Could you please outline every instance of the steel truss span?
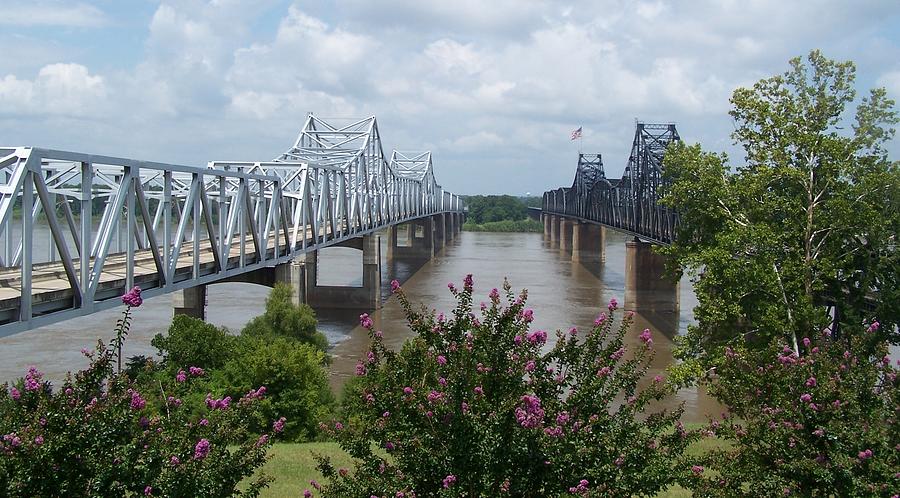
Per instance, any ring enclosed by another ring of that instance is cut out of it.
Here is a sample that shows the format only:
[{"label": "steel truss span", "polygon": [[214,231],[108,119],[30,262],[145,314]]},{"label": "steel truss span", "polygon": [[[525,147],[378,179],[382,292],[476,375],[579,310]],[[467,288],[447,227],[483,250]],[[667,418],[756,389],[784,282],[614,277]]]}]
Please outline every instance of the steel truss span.
[{"label": "steel truss span", "polygon": [[336,126],[310,114],[293,146],[270,162],[212,161],[204,168],[30,147],[0,148],[0,336],[116,306],[125,290],[139,284],[147,297],[217,281],[292,260],[295,256],[411,219],[464,209],[460,198],[436,184],[430,152],[394,152],[389,161],[385,158],[375,116]]},{"label": "steel truss span", "polygon": [[547,214],[564,216],[603,225],[632,234],[641,239],[661,244],[669,244],[674,238],[678,224],[678,214],[658,202],[664,187],[663,174],[663,158],[667,145],[680,139],[674,124],[652,124],[639,122],[636,126],[634,140],[627,166],[621,179],[607,179],[600,154],[580,154],[573,185],[543,193],[542,211]]}]

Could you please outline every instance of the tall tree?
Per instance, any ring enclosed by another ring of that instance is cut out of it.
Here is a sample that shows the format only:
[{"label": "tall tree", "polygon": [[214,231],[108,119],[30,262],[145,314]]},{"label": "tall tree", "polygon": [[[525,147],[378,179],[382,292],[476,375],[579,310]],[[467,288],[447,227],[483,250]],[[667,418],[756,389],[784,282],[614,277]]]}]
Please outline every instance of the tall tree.
[{"label": "tall tree", "polygon": [[846,324],[876,317],[882,322],[881,333],[894,335],[900,309],[900,295],[896,287],[900,268],[897,234],[900,228],[900,169],[886,157],[885,143],[893,137],[897,115],[883,88],[874,89],[857,103],[853,120],[845,112],[856,100],[854,63],[831,61],[815,50],[804,61],[799,57],[791,60],[789,72],[759,81],[751,88],[737,88],[731,99],[735,130],[732,136],[746,151],[745,164],[732,169],[725,154],[706,153],[697,145],[673,144],[666,153],[665,170],[670,182],[663,201],[679,211],[681,219],[677,241],[664,250],[676,265],[693,274],[699,305],[695,311],[697,322],[683,339],[679,354],[695,367],[711,367],[727,344],[762,347],[777,339],[797,350],[797,334],[818,333],[832,325],[833,315]]}]

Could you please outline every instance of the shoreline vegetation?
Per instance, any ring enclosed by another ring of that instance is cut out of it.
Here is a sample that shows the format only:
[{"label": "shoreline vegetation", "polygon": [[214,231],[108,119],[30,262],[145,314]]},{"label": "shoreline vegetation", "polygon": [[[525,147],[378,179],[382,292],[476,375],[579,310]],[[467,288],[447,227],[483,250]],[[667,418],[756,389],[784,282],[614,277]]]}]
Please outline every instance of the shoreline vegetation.
[{"label": "shoreline vegetation", "polygon": [[462,231],[481,232],[521,232],[540,233],[544,229],[540,221],[529,218],[528,207],[539,207],[542,201],[541,197],[516,197],[508,195],[467,196],[465,199],[468,209],[466,222],[462,226]]}]

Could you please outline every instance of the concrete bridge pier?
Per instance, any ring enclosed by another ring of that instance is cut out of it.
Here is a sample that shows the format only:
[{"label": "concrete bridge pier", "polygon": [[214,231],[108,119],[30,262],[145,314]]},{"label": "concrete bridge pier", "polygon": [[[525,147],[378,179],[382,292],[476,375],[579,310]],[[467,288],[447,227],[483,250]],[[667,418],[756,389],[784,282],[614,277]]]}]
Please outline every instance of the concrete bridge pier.
[{"label": "concrete bridge pier", "polygon": [[446,215],[442,213],[433,216],[434,235],[433,237],[434,251],[435,253],[441,250],[445,245],[448,238],[448,220],[452,226],[452,215]]},{"label": "concrete bridge pier", "polygon": [[552,223],[551,220],[551,216],[546,213],[542,214],[543,230],[543,234],[544,240],[550,241],[551,237],[551,227]]},{"label": "concrete bridge pier", "polygon": [[624,309],[643,309],[659,311],[676,311],[680,309],[680,290],[679,283],[667,277],[665,273],[666,257],[655,253],[652,249],[652,244],[634,240],[626,242],[625,297]]},{"label": "concrete bridge pier", "polygon": [[561,252],[567,253],[572,252],[573,234],[573,229],[574,223],[572,219],[560,218],[559,225],[559,248]]},{"label": "concrete bridge pier", "polygon": [[421,259],[431,259],[434,254],[434,234],[433,221],[431,216],[410,221],[402,225],[395,225],[388,228],[388,259],[400,258]]},{"label": "concrete bridge pier", "polygon": [[381,307],[381,296],[380,292],[381,276],[380,237],[375,235],[366,235],[338,244],[344,247],[353,247],[362,250],[362,287],[318,285],[318,251],[312,251],[305,254],[302,262],[293,261],[279,266],[281,269],[276,268],[276,281],[288,283],[294,290],[296,303],[303,302],[316,309],[324,308],[329,309],[341,308],[352,309],[376,309]]},{"label": "concrete bridge pier", "polygon": [[194,287],[184,289],[173,293],[172,298],[174,315],[185,315],[202,320],[206,319],[205,308],[207,300],[207,285],[199,285]]},{"label": "concrete bridge pier", "polygon": [[550,215],[550,242],[551,248],[558,248],[560,244],[560,217],[554,215]]},{"label": "concrete bridge pier", "polygon": [[605,262],[605,250],[606,228],[600,225],[587,223],[575,222],[573,227],[572,246],[572,260],[577,262],[588,263],[601,263]]}]

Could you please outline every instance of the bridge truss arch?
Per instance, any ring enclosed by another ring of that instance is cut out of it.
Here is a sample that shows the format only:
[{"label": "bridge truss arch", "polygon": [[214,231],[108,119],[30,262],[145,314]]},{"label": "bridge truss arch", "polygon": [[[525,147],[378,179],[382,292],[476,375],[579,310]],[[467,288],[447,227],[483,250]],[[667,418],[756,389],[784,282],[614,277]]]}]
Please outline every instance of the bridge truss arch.
[{"label": "bridge truss arch", "polygon": [[662,244],[670,244],[677,230],[678,215],[672,210],[658,203],[664,187],[663,162],[665,151],[670,143],[681,140],[674,123],[660,124],[637,122],[631,153],[621,179],[607,179],[600,154],[580,154],[573,186],[544,192],[542,208],[543,213],[560,215],[600,224],[634,235],[642,239]]},{"label": "bridge truss arch", "polygon": [[444,191],[435,181],[430,152],[413,156],[412,164],[401,159],[410,157],[396,153],[386,161],[375,116],[338,125],[309,114],[294,145],[271,161],[210,161],[205,168],[32,147],[0,147],[0,336],[118,305],[118,297],[134,285],[141,285],[147,297],[221,280],[288,261],[302,253],[335,244],[397,223],[438,213],[463,211],[460,196]]}]

